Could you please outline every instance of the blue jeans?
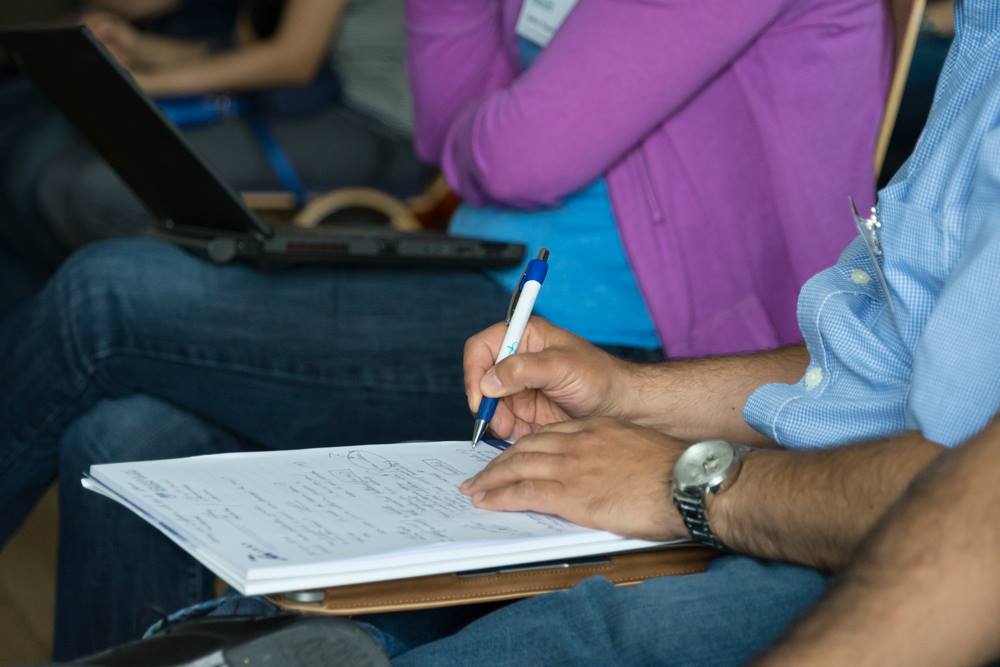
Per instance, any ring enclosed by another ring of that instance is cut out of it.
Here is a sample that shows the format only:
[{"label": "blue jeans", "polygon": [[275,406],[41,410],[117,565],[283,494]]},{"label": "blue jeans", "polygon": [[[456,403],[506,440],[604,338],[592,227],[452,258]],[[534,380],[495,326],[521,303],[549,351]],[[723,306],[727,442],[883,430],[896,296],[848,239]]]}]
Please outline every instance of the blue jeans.
[{"label": "blue jeans", "polygon": [[51,104],[25,79],[17,77],[9,80],[0,80],[0,170],[0,319],[18,303],[40,290],[45,280],[57,264],[68,251],[45,226],[37,224],[40,214],[35,188],[44,167],[71,136],[70,127],[54,110]]},{"label": "blue jeans", "polygon": [[[722,667],[742,665],[776,639],[790,622],[816,601],[826,586],[826,577],[813,570],[785,564],[765,563],[743,556],[719,557],[701,574],[651,580],[633,588],[617,588],[601,578],[591,578],[569,591],[550,594],[515,602],[484,614],[457,630],[455,610],[434,610],[357,618],[398,666],[427,665],[442,667],[473,665],[657,665]],[[278,611],[261,598],[232,598],[213,613],[267,615]]]},{"label": "blue jeans", "polygon": [[64,659],[134,637],[138,614],[145,603],[168,609],[207,597],[212,579],[154,530],[98,496],[80,491],[79,476],[92,463],[180,456],[255,447],[279,449],[422,439],[467,439],[471,421],[463,390],[462,353],[465,338],[500,319],[509,296],[483,272],[399,271],[308,268],[278,271],[209,264],[169,245],[141,238],[93,244],[72,255],[40,294],[22,305],[0,325],[0,366],[9,372],[0,389],[0,543],[7,539],[59,471],[61,479],[62,530],[55,658]]}]

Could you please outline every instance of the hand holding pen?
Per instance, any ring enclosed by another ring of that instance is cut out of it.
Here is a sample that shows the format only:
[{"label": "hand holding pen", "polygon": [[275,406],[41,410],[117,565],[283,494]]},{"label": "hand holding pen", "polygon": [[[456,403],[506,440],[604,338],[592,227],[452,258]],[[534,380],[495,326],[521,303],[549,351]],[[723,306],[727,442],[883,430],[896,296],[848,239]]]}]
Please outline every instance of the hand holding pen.
[{"label": "hand holding pen", "polygon": [[[549,251],[543,248],[536,259],[530,260],[511,299],[506,317],[507,329],[495,362],[497,364],[517,351],[542,285],[547,274]],[[474,422],[474,431],[471,446],[476,447],[486,430],[499,402],[498,398],[483,397]]]},{"label": "hand holding pen", "polygon": [[502,321],[470,337],[466,343],[463,355],[465,383],[470,409],[475,413],[484,397],[494,397],[500,400],[490,423],[490,430],[500,438],[514,441],[552,424],[569,420],[599,417],[610,417],[641,423],[654,423],[661,410],[659,403],[642,400],[642,390],[647,386],[645,382],[637,385],[636,380],[648,376],[637,372],[637,366],[614,356],[574,334],[538,317],[532,317],[526,327],[515,355],[499,363],[495,362],[508,328]]}]

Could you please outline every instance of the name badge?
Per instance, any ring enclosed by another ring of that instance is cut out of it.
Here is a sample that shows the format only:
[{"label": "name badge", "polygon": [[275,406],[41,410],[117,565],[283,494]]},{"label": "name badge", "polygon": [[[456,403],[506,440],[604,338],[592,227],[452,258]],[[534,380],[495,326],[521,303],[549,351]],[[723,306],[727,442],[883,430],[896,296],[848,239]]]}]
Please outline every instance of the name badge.
[{"label": "name badge", "polygon": [[547,46],[564,21],[575,6],[579,0],[524,0],[516,26],[516,34],[542,47]]}]

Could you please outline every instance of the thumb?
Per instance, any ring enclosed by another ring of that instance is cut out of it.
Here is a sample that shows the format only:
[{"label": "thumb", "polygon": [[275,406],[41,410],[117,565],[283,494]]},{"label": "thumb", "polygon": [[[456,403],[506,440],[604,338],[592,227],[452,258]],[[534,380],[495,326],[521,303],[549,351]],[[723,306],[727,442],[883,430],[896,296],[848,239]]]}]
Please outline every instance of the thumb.
[{"label": "thumb", "polygon": [[484,396],[493,397],[503,397],[518,393],[527,389],[538,389],[543,390],[556,387],[563,382],[571,369],[570,362],[566,354],[552,350],[533,353],[521,353],[510,356],[486,372],[480,382],[480,389]]}]

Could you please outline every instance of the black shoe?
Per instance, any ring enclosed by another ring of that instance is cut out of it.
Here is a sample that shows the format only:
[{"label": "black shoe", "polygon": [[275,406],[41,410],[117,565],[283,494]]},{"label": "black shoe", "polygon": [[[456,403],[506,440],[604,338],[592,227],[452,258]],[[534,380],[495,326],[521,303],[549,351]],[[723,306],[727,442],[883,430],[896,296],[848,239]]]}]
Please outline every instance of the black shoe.
[{"label": "black shoe", "polygon": [[81,659],[70,664],[116,667],[334,667],[341,665],[355,667],[386,667],[390,665],[388,658],[368,634],[352,622],[331,617],[283,615],[257,619],[242,617],[206,617],[183,622],[167,627],[157,635]]}]

